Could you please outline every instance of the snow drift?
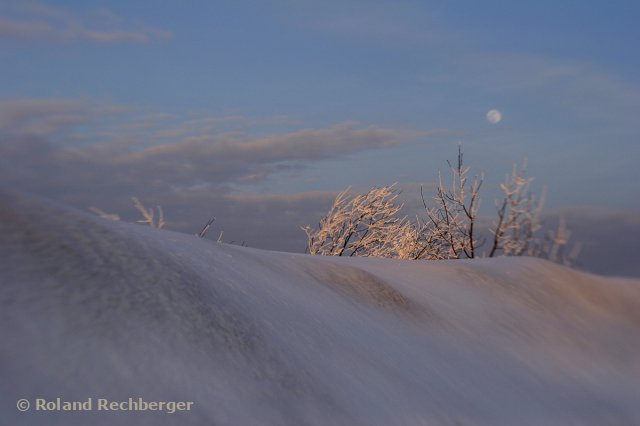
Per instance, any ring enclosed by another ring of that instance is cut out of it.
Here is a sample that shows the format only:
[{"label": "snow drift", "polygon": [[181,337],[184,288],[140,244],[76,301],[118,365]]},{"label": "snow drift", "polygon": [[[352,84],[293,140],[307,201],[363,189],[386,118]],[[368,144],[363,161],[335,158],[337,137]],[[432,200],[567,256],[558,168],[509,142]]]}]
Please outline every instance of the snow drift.
[{"label": "snow drift", "polygon": [[[272,424],[311,425],[640,425],[640,282],[585,274],[533,258],[504,258],[469,261],[405,261],[357,258],[345,259],[270,252],[214,243],[191,236],[124,223],[110,222],[39,199],[0,192],[0,394],[2,398],[0,424],[23,425],[123,424],[238,425]],[[44,412],[33,409],[34,399],[83,401],[93,397],[121,401],[136,397],[149,401],[194,401],[191,412]],[[15,402],[23,397],[33,403],[30,411],[18,412]]]}]

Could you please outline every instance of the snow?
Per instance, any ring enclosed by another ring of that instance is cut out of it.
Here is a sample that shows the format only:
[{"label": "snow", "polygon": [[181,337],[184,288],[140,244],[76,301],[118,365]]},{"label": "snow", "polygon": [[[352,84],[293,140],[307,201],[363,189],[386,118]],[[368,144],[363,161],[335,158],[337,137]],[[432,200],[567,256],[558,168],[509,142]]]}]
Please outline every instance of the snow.
[{"label": "snow", "polygon": [[[446,261],[411,261],[365,258],[339,258],[272,252],[224,244],[140,225],[108,221],[43,200],[9,192],[0,192],[0,345],[2,425],[166,424],[279,425],[629,425],[640,424],[640,281],[593,276],[531,257]],[[101,398],[119,401],[141,397],[147,401],[194,401],[192,410],[171,414],[159,412],[69,412],[17,411],[16,400],[54,399],[72,401]]]}]

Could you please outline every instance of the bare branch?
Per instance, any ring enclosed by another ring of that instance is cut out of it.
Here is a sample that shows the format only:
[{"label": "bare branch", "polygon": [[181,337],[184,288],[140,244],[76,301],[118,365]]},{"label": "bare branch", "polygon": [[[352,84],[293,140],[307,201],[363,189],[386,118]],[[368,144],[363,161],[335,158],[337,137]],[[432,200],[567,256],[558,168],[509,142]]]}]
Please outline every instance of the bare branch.
[{"label": "bare branch", "polygon": [[199,233],[198,233],[195,235],[199,238],[204,238],[207,232],[217,218],[213,217],[208,220],[208,221],[204,226]]},{"label": "bare branch", "polygon": [[104,219],[115,221],[119,221],[121,217],[117,214],[113,213],[108,213],[96,207],[92,207],[87,208],[96,214],[100,217]]},{"label": "bare branch", "polygon": [[135,208],[140,212],[144,219],[136,221],[139,223],[144,223],[149,225],[152,227],[160,229],[164,227],[165,223],[163,209],[159,206],[157,206],[158,213],[158,217],[157,221],[154,221],[154,210],[150,208],[148,210],[137,197],[131,197]]}]

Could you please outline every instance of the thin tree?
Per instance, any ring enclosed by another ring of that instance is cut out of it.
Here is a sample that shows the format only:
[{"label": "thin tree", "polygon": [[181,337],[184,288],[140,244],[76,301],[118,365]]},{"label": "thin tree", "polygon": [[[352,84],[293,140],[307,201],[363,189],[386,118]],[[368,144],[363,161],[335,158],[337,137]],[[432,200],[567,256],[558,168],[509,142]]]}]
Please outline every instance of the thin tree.
[{"label": "thin tree", "polygon": [[479,205],[479,192],[483,182],[482,176],[476,176],[470,181],[468,175],[470,168],[464,166],[461,145],[458,145],[458,153],[456,166],[447,161],[451,174],[451,185],[446,187],[440,174],[438,186],[434,198],[436,206],[432,207],[428,206],[421,187],[421,197],[427,216],[433,227],[433,230],[428,229],[432,241],[431,246],[435,248],[443,258],[456,259],[464,257],[469,258],[476,257],[478,242],[476,235],[476,223]]},{"label": "thin tree", "polygon": [[496,202],[496,206],[498,218],[492,230],[493,238],[491,249],[488,256],[493,257],[499,253],[506,256],[531,254],[536,236],[536,232],[541,228],[540,217],[544,202],[544,191],[542,197],[537,197],[530,190],[530,185],[533,179],[526,176],[526,159],[520,169],[514,165],[511,173],[500,186],[503,196],[502,202]]}]

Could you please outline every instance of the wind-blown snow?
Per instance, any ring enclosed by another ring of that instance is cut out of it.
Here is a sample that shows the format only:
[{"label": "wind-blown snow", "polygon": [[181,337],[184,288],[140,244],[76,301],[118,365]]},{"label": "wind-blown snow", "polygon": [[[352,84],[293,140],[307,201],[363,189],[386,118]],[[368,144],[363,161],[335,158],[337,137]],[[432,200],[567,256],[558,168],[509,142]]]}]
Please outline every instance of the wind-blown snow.
[{"label": "wind-blown snow", "polygon": [[[220,244],[190,236],[132,224],[109,222],[41,200],[12,193],[0,193],[0,388],[2,425],[142,424],[217,425],[635,425],[640,424],[640,281],[596,277],[530,257],[465,261],[405,261],[357,258],[343,259],[271,252]],[[172,414],[148,412],[18,412],[17,399],[56,398],[67,400],[144,398],[149,401],[195,401],[192,411]]]}]

